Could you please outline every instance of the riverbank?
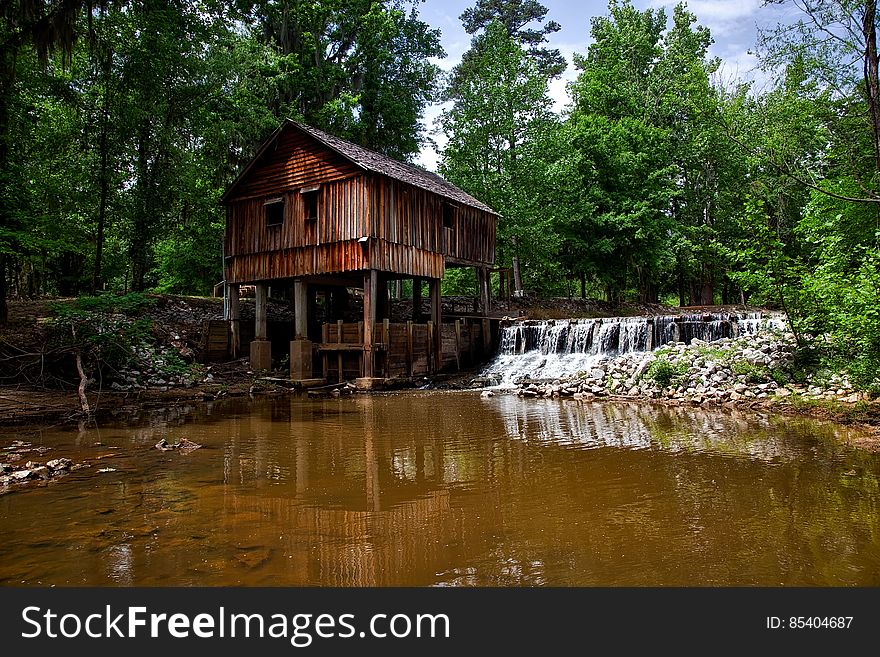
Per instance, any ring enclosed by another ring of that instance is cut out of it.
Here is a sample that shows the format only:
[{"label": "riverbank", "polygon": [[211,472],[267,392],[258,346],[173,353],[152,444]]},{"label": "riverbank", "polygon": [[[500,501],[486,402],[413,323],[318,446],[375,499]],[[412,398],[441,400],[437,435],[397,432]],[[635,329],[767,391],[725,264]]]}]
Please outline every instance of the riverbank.
[{"label": "riverbank", "polygon": [[[222,317],[222,300],[152,295],[112,298],[98,306],[77,306],[74,300],[47,302],[12,302],[10,324],[0,338],[0,425],[61,423],[128,414],[146,409],[246,396],[289,394],[291,389],[282,372],[268,376],[250,371],[246,358],[224,363],[202,363],[203,324]],[[581,400],[622,399],[682,406],[734,406],[822,418],[842,423],[870,425],[880,432],[880,406],[855,390],[846,377],[834,372],[809,370],[797,361],[793,335],[776,331],[730,339],[670,343],[658,349],[593,360],[590,367],[571,376],[547,380],[521,379],[514,389],[524,397],[557,397]],[[419,381],[435,388],[474,388],[498,383],[472,372]],[[81,335],[85,327],[99,337],[98,351],[90,341],[68,339]],[[584,314],[600,314],[608,310],[592,302],[582,302]],[[74,366],[76,354],[82,354],[88,381],[79,377]],[[283,319],[290,306],[274,301],[270,309]],[[71,326],[80,332],[70,337]],[[85,382],[81,395],[77,383]]]}]

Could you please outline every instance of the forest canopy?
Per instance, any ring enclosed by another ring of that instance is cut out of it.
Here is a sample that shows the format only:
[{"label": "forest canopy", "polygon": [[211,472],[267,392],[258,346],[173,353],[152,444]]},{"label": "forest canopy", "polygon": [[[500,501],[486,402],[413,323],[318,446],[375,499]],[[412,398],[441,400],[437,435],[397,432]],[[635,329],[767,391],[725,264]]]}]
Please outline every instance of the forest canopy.
[{"label": "forest canopy", "polygon": [[[570,103],[561,114],[553,112],[548,86],[568,65],[551,40],[560,27],[537,0],[478,0],[460,16],[471,46],[448,76],[437,63],[444,56],[439,33],[419,16],[419,3],[400,0],[130,0],[17,0],[0,8],[0,325],[6,318],[6,298],[130,291],[206,294],[222,279],[223,214],[217,200],[237,172],[284,117],[296,119],[399,159],[412,161],[429,137],[422,118],[430,104],[446,101],[437,126],[449,141],[441,154],[440,173],[503,215],[498,227],[498,265],[514,268],[518,288],[546,296],[578,294],[689,306],[728,303],[762,304],[786,310],[805,355],[841,362],[864,387],[875,385],[880,356],[880,91],[875,1],[814,0],[794,3],[795,20],[762,31],[755,49],[770,84],[758,90],[747,82],[720,82],[720,61],[709,54],[713,37],[683,2],[672,9],[638,9],[628,0],[611,0],[605,14],[592,19],[569,91]],[[451,275],[444,286],[450,292],[469,292],[472,281]]]}]

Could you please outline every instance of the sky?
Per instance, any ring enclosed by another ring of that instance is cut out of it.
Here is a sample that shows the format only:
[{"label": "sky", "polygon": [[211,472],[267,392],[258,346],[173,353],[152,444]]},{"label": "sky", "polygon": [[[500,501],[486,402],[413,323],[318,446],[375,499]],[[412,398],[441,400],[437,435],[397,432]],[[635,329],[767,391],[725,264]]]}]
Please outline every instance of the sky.
[{"label": "sky", "polygon": [[[793,9],[772,5],[765,5],[764,0],[690,0],[687,4],[690,11],[696,15],[698,23],[709,28],[714,40],[709,55],[721,58],[723,65],[719,74],[725,82],[736,79],[753,80],[756,85],[766,84],[766,77],[757,67],[757,60],[751,52],[756,44],[759,27],[769,28],[793,15]],[[577,76],[571,59],[574,53],[585,54],[589,43],[590,18],[607,14],[607,0],[542,0],[542,4],[549,9],[545,20],[556,20],[562,29],[549,37],[549,46],[558,48],[569,62],[569,67],[560,79],[551,82],[550,91],[557,111],[561,111],[567,103],[566,84]],[[443,69],[450,70],[458,63],[470,44],[470,35],[465,33],[458,18],[465,9],[475,4],[475,0],[426,0],[418,6],[421,19],[433,27],[441,30],[441,41],[447,57],[436,61]],[[417,158],[416,163],[435,171],[445,139],[442,134],[432,134],[438,148],[425,147]],[[634,5],[639,9],[666,7],[666,15],[670,16],[676,2],[670,0],[635,0]],[[442,106],[434,105],[427,109],[424,120],[427,129],[432,133],[434,122],[442,110]]]}]

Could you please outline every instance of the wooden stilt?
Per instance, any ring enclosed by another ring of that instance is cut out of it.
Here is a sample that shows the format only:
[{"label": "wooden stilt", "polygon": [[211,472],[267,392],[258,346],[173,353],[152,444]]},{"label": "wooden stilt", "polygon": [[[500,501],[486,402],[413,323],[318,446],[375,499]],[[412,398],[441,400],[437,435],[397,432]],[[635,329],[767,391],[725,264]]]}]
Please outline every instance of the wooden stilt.
[{"label": "wooden stilt", "polygon": [[[338,378],[338,382],[342,383],[344,379],[343,368],[343,354],[340,350],[337,355]],[[343,343],[343,320],[339,319],[337,322],[337,343]]]},{"label": "wooden stilt", "polygon": [[294,281],[294,339],[304,339],[308,337],[308,314],[309,310],[308,295],[308,285],[303,281],[299,279]]},{"label": "wooden stilt", "polygon": [[431,311],[431,319],[434,325],[433,348],[434,346],[434,363],[435,371],[439,372],[442,367],[442,319],[440,279],[429,279],[429,288]]},{"label": "wooden stilt", "polygon": [[228,304],[227,309],[228,315],[227,319],[230,321],[230,352],[233,359],[237,358],[240,350],[240,303],[239,305],[240,290],[238,284],[230,284],[228,290]]},{"label": "wooden stilt", "polygon": [[255,287],[255,340],[267,340],[267,310],[268,306],[267,291],[267,286],[264,284],[257,284]]},{"label": "wooden stilt", "polygon": [[364,273],[364,319],[363,362],[363,370],[365,378],[373,378],[373,336],[376,313],[377,271],[372,269]]}]

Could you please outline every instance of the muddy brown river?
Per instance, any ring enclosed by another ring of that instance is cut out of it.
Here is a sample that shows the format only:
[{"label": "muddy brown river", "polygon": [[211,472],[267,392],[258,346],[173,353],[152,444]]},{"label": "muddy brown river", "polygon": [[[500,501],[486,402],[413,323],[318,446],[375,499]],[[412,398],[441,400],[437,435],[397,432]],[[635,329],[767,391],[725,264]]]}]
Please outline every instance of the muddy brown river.
[{"label": "muddy brown river", "polygon": [[[0,429],[0,449],[20,440],[51,449],[33,460],[65,457],[92,465],[54,481],[11,488],[0,496],[0,585],[490,586],[747,585],[880,586],[880,456],[849,445],[855,431],[829,423],[733,411],[525,399],[504,395],[483,399],[472,393],[410,392],[316,400],[291,397],[180,407],[112,423],[60,429]],[[162,438],[173,444],[184,437],[204,447],[188,454],[153,449]]]}]

